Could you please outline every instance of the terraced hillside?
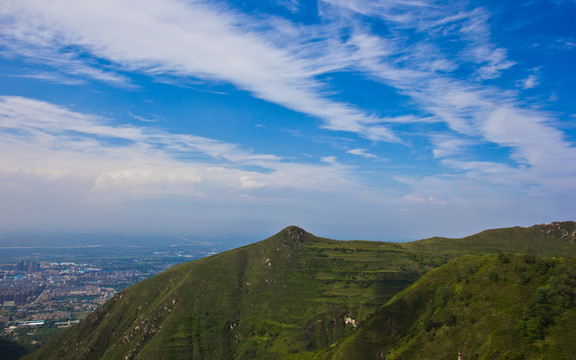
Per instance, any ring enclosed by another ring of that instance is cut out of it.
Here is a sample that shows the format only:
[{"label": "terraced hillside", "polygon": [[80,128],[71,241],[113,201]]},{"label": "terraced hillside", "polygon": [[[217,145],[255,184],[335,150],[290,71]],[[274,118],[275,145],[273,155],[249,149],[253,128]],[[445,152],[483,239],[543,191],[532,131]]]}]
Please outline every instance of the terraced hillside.
[{"label": "terraced hillside", "polygon": [[572,359],[576,351],[576,345],[573,340],[576,336],[576,258],[541,258],[528,255],[502,255],[483,257],[463,256],[426,275],[376,312],[362,328],[327,351],[307,355],[299,358],[332,359],[493,359]]}]

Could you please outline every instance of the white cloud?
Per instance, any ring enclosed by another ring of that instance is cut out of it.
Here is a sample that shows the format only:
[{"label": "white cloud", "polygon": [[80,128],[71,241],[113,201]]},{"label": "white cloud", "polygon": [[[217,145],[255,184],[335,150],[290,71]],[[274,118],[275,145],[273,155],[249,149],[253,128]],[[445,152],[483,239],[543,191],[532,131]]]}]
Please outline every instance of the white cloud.
[{"label": "white cloud", "polygon": [[[445,165],[466,173],[464,177],[452,175],[421,178],[403,177],[401,188],[367,187],[359,184],[353,169],[342,164],[333,156],[323,157],[319,163],[290,162],[273,155],[253,153],[238,146],[187,134],[172,134],[148,128],[112,126],[109,120],[36,100],[16,97],[0,97],[0,196],[3,202],[0,208],[0,229],[89,231],[158,233],[251,234],[257,227],[259,237],[289,224],[297,224],[322,235],[338,237],[355,236],[385,240],[434,235],[459,236],[490,226],[520,224],[515,220],[539,219],[558,216],[557,200],[544,205],[535,197],[526,196],[526,190],[518,187],[518,183],[537,179],[528,167],[513,169],[494,163],[453,162]],[[567,177],[556,179],[552,175],[551,182],[543,185],[548,189],[574,190]],[[207,161],[178,159],[184,152],[189,159],[196,153],[212,157]],[[416,233],[411,226],[415,221],[422,224],[422,230]],[[262,167],[263,171],[246,170],[245,165]],[[381,229],[397,229],[383,234]]]},{"label": "white cloud", "polygon": [[[467,10],[465,1],[451,6],[438,6],[434,1],[404,2],[350,1],[330,0],[326,2],[362,15],[379,16],[390,26],[392,35],[378,36],[359,23],[348,21],[350,14],[343,21],[353,28],[349,44],[354,47],[354,57],[357,68],[371,75],[373,79],[391,86],[414,101],[427,116],[430,122],[441,121],[448,125],[449,131],[436,131],[428,135],[434,147],[433,153],[454,180],[464,176],[476,181],[505,186],[515,186],[534,195],[551,194],[574,190],[576,186],[569,183],[576,175],[576,148],[567,141],[562,132],[554,128],[551,116],[540,110],[528,108],[513,92],[482,85],[481,79],[493,79],[515,64],[508,58],[506,50],[492,43],[489,23],[490,13],[482,8]],[[423,40],[407,45],[406,33],[395,36],[394,27],[414,29],[426,35]],[[487,144],[494,144],[503,150],[500,159],[488,161],[479,149]],[[463,81],[451,76],[451,71],[467,66],[475,70],[477,75]],[[443,53],[442,45],[449,38],[463,46],[460,52]],[[410,116],[397,118],[389,123],[417,123],[416,119]],[[525,87],[537,86],[537,78],[533,76],[521,84]],[[438,63],[449,59],[451,65],[437,67],[429,65],[431,61]],[[414,188],[412,193],[425,193],[424,180],[421,188]],[[450,198],[440,195],[434,198]]]},{"label": "white cloud", "polygon": [[[331,0],[330,3],[363,15],[379,16],[387,21],[391,27],[412,28],[426,33],[426,39],[454,38],[465,46],[458,54],[442,54],[440,41],[431,40],[427,43],[416,42],[417,45],[401,46],[406,40],[400,36],[377,36],[358,23],[353,23],[353,34],[350,41],[355,47],[354,54],[357,68],[370,74],[374,80],[390,85],[413,100],[423,112],[432,115],[423,118],[431,122],[442,121],[448,125],[449,131],[437,131],[428,135],[433,145],[433,156],[442,160],[441,164],[457,178],[460,174],[485,182],[519,186],[526,190],[543,191],[564,191],[576,188],[567,181],[551,181],[551,179],[573,179],[576,175],[576,148],[566,140],[564,134],[553,126],[552,116],[538,109],[527,108],[514,92],[483,85],[481,79],[493,79],[515,64],[507,58],[506,50],[492,43],[489,24],[490,13],[481,8],[467,10],[463,7],[434,6],[435,2],[405,2],[398,4],[390,2],[360,1],[347,2]],[[458,66],[468,65],[479,75],[463,80],[451,76],[452,67],[441,69],[424,65],[449,57],[457,62]],[[510,153],[507,159],[503,153],[501,160],[486,161],[482,153],[473,149],[476,145],[494,144]],[[521,83],[526,88],[537,85],[538,79],[534,75]],[[417,123],[417,119],[410,116],[397,118],[396,123]]]},{"label": "white cloud", "polygon": [[[467,177],[472,179],[479,180],[486,183],[513,186],[524,185],[528,184],[537,185],[533,182],[538,179],[532,175],[532,171],[525,166],[515,167],[501,163],[486,161],[468,161],[451,159],[443,160],[443,164],[463,171],[465,172]],[[526,189],[525,185],[518,188],[521,189]]]},{"label": "white cloud", "polygon": [[430,196],[426,197],[419,193],[411,193],[404,196],[403,199],[409,203],[424,204],[433,204],[442,205],[446,204],[446,202],[441,200],[438,200],[434,197]]},{"label": "white cloud", "polygon": [[559,39],[558,42],[560,47],[565,49],[570,50],[576,49],[576,42],[574,39],[570,38],[571,39]]},{"label": "white cloud", "polygon": [[0,75],[0,76],[7,77],[29,79],[36,79],[42,81],[46,81],[60,84],[71,85],[81,85],[85,84],[85,80],[73,78],[54,73],[35,73],[31,74],[20,75],[10,74]]},{"label": "white cloud", "polygon": [[[323,158],[324,164],[308,164],[290,163],[277,156],[269,154],[258,154],[242,149],[237,145],[188,134],[175,134],[152,129],[132,126],[113,126],[108,124],[108,120],[76,112],[44,102],[26,98],[0,96],[0,130],[3,140],[0,144],[0,149],[3,155],[0,167],[4,174],[28,174],[45,178],[59,179],[71,177],[93,179],[92,191],[122,190],[130,194],[155,194],[178,193],[196,195],[207,193],[214,194],[266,187],[277,189],[293,189],[327,191],[337,191],[342,184],[355,187],[349,179],[349,169],[337,163],[335,158]],[[242,170],[248,166],[261,167],[262,171]],[[212,160],[200,161],[204,156],[209,156]],[[184,154],[186,158],[195,160],[179,160]]]},{"label": "white cloud", "polygon": [[[507,50],[492,44],[489,23],[491,14],[484,8],[480,7],[469,9],[470,4],[466,1],[446,3],[432,0],[391,2],[371,1],[358,1],[324,0],[324,2],[361,15],[376,16],[386,21],[392,35],[388,35],[385,39],[371,39],[375,43],[380,43],[379,48],[393,49],[400,60],[405,62],[403,68],[417,69],[429,72],[442,73],[456,70],[464,65],[473,66],[480,79],[493,79],[499,77],[502,71],[516,64],[507,58]],[[417,33],[425,35],[424,40],[414,35],[412,40],[403,29],[414,29]],[[447,43],[450,48],[453,43],[458,43],[462,50],[445,49]],[[366,33],[365,29],[358,31],[362,26],[353,22],[357,32]],[[374,44],[365,44],[365,47],[375,48]]]},{"label": "white cloud", "polygon": [[562,132],[548,125],[548,117],[544,114],[537,111],[521,109],[511,106],[498,106],[488,116],[485,121],[483,130],[487,139],[496,143],[511,147],[513,151],[513,157],[516,161],[530,165],[540,171],[543,180],[546,176],[576,174],[576,148],[566,141]]},{"label": "white cloud", "polygon": [[[364,208],[362,204],[376,198],[375,191],[358,183],[351,168],[339,163],[335,157],[326,157],[315,163],[291,162],[269,154],[259,154],[244,150],[238,146],[187,134],[172,134],[143,127],[111,125],[109,119],[81,113],[48,103],[26,98],[0,96],[0,199],[0,228],[4,230],[107,232],[154,233],[197,233],[223,235],[251,234],[257,226],[259,236],[276,231],[283,226],[296,223],[313,231],[315,225],[344,217],[347,223],[367,221],[364,213],[354,210]],[[212,157],[206,161],[194,160],[194,153]],[[335,229],[343,230],[345,225],[339,224]],[[184,154],[187,160],[179,160]],[[349,206],[341,207],[343,201]]]},{"label": "white cloud", "polygon": [[487,64],[481,67],[478,72],[482,79],[494,79],[500,76],[501,71],[510,68],[516,63],[507,59],[506,50],[501,48],[493,49],[487,46],[483,45],[475,48],[474,50],[475,54],[480,61],[487,62]]},{"label": "white cloud", "polygon": [[347,153],[354,155],[360,156],[368,158],[378,158],[377,156],[373,154],[368,152],[367,149],[357,148],[356,149],[352,149],[347,151]]},{"label": "white cloud", "polygon": [[[148,0],[135,3],[107,1],[97,3],[63,0],[47,3],[40,1],[5,1],[1,7],[5,27],[0,32],[8,44],[17,44],[22,54],[31,58],[58,59],[72,68],[85,65],[78,60],[79,54],[86,53],[112,62],[114,66],[109,68],[144,72],[150,75],[171,75],[228,81],[262,99],[323,119],[325,129],[353,132],[373,141],[403,142],[385,123],[446,121],[454,131],[470,135],[478,135],[478,123],[470,113],[492,107],[486,95],[487,90],[450,79],[446,74],[460,66],[449,60],[436,43],[420,41],[406,48],[401,38],[375,36],[356,23],[351,37],[345,42],[332,38],[330,31],[321,27],[301,27],[276,19],[260,22],[258,28],[245,16],[204,3]],[[477,63],[481,78],[492,78],[514,64],[506,57],[506,50],[490,44],[489,13],[482,8],[466,9],[465,4],[457,4],[453,7],[439,6],[435,1],[406,1],[394,2],[356,1],[346,2],[332,0],[324,2],[362,14],[380,16],[394,26],[414,28],[433,37],[446,36],[461,37],[466,46],[457,61]],[[331,100],[326,94],[322,83],[314,79],[315,75],[350,67],[361,69],[419,101],[424,109],[436,116],[383,118],[368,114],[351,105]],[[109,81],[128,82],[125,78],[108,71]],[[76,73],[91,72],[85,69]]]},{"label": "white cloud", "polygon": [[285,7],[290,11],[294,13],[298,12],[301,6],[299,0],[278,0],[278,4]]},{"label": "white cloud", "polygon": [[[127,80],[115,70],[139,71],[151,75],[171,75],[229,82],[242,89],[249,91],[257,97],[322,119],[327,129],[357,133],[372,140],[400,141],[391,131],[381,126],[369,126],[374,118],[351,105],[331,100],[325,93],[323,84],[314,79],[315,75],[343,65],[339,60],[331,66],[331,51],[318,58],[321,49],[303,46],[299,41],[279,47],[273,44],[278,38],[277,34],[269,29],[255,29],[250,19],[223,8],[196,1],[190,2],[150,0],[121,2],[106,0],[97,2],[64,0],[47,2],[35,0],[9,0],[0,4],[1,24],[0,36],[13,52],[60,68],[68,73],[127,86]],[[109,70],[103,71],[93,66],[87,66],[79,60],[84,53],[113,63]]]},{"label": "white cloud", "polygon": [[[21,34],[21,30],[12,32],[9,24],[5,26],[4,32],[0,29],[0,40],[2,40],[2,45],[7,49],[3,54],[10,56],[18,55],[27,58],[30,62],[38,64],[45,64],[54,67],[67,76],[56,76],[52,75],[43,80],[70,85],[76,85],[72,81],[83,83],[83,79],[88,78],[110,84],[117,87],[130,88],[134,87],[126,77],[114,71],[101,69],[86,63],[80,59],[82,54],[69,50],[59,51],[58,47],[52,49],[51,43],[42,37],[42,29],[37,29],[37,34]],[[4,25],[2,15],[0,10],[0,24]],[[15,35],[23,38],[14,38]],[[35,38],[36,35],[39,39]]]},{"label": "white cloud", "polygon": [[462,139],[457,137],[446,135],[439,135],[431,138],[434,145],[433,154],[435,158],[441,158],[452,157],[462,155],[466,148],[467,148],[471,145],[471,141],[467,139]]},{"label": "white cloud", "polygon": [[533,74],[531,74],[525,79],[517,82],[517,85],[523,89],[531,89],[537,87],[540,83],[537,75]]}]

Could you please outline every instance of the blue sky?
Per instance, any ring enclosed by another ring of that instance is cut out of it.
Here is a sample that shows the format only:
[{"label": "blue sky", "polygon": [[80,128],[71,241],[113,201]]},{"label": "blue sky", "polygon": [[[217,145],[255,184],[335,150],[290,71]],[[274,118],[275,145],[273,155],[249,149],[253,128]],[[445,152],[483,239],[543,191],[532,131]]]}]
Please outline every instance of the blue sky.
[{"label": "blue sky", "polygon": [[462,236],[489,228],[576,219],[576,22],[575,0],[496,1],[368,0],[278,1],[76,0],[3,0],[0,9],[0,232],[179,234],[213,237],[264,237],[294,223],[318,235],[343,239],[404,240],[435,236]]}]

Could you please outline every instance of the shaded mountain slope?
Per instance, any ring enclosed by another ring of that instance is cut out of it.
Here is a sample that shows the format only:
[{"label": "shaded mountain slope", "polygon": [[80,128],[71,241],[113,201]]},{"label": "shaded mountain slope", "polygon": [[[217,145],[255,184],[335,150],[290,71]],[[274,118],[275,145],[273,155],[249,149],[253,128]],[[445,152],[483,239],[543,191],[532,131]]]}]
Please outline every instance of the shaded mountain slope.
[{"label": "shaded mountain slope", "polygon": [[561,232],[551,230],[550,226],[491,230],[463,239],[448,239],[434,238],[411,243],[392,243],[361,241],[339,241],[316,237],[295,226],[291,226],[264,241],[202,259],[178,265],[165,272],[122,291],[96,311],[83,322],[56,337],[26,359],[255,359],[278,358],[304,353],[312,356],[319,350],[328,349],[342,338],[355,334],[371,322],[375,313],[394,296],[427,272],[444,264],[454,257],[466,254],[487,254],[499,252],[537,253],[546,256],[571,255],[576,252],[571,237],[575,230],[574,223],[560,223]]},{"label": "shaded mountain slope", "polygon": [[360,329],[331,350],[308,358],[337,359],[459,359],[571,359],[576,351],[576,345],[573,341],[576,335],[576,258],[543,258],[515,255],[501,255],[486,257],[461,257],[427,274],[376,312],[372,318]]}]

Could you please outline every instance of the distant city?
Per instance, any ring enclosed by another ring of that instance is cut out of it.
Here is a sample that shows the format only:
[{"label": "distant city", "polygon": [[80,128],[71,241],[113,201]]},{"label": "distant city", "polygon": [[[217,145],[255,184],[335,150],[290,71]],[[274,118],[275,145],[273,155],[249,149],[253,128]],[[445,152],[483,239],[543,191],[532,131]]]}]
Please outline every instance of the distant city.
[{"label": "distant city", "polygon": [[161,272],[176,264],[204,257],[226,249],[212,243],[202,242],[194,242],[171,245],[155,245],[145,241],[146,246],[106,244],[50,247],[0,246],[0,331],[3,338],[14,341],[30,349],[35,348],[57,333],[83,320],[99,306],[123,289],[138,282]]}]

